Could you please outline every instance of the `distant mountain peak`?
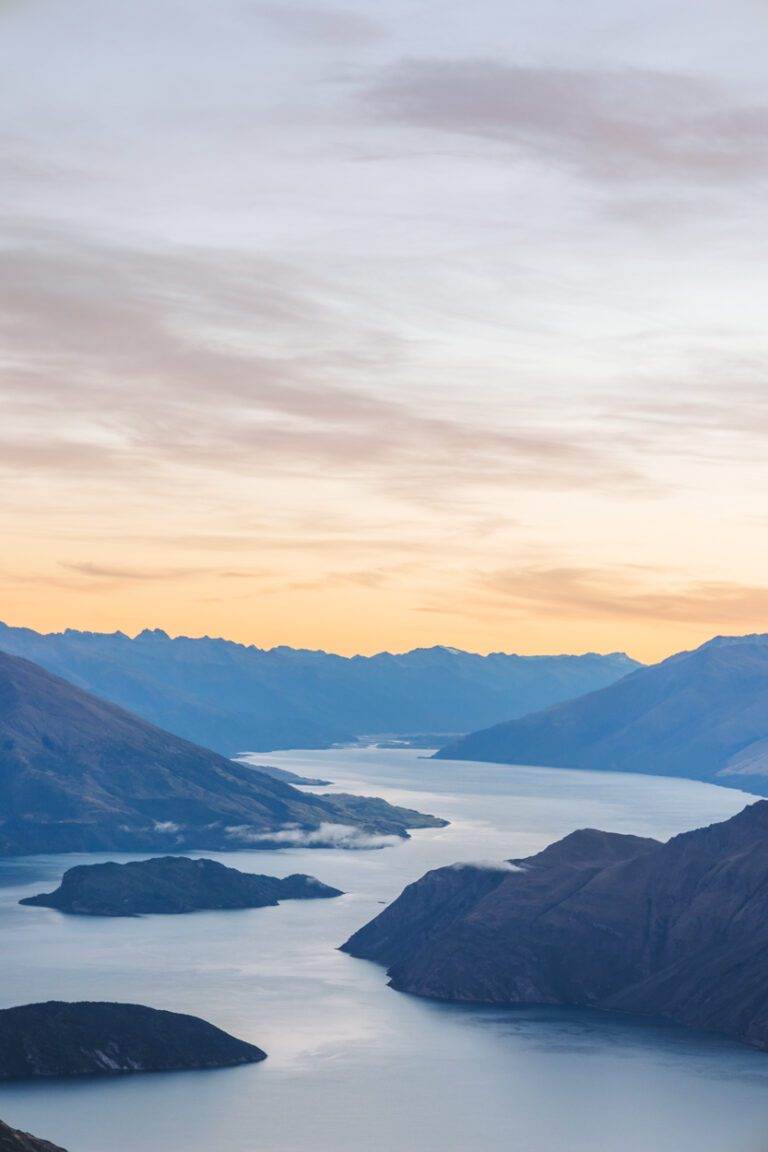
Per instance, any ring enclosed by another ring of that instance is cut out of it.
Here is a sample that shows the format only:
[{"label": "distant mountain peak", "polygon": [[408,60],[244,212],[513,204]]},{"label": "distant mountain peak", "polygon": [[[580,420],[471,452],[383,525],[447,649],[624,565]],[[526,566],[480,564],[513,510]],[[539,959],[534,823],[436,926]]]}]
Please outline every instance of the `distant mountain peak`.
[{"label": "distant mountain peak", "polygon": [[696,649],[679,653],[653,666],[643,667],[599,690],[537,712],[465,736],[437,753],[442,758],[668,775],[699,779],[768,796],[768,634],[754,634],[746,636],[717,636]]},{"label": "distant mountain peak", "polygon": [[753,633],[744,635],[718,635],[705,642],[695,651],[699,651],[717,647],[746,646],[759,646],[768,645],[768,634],[764,633]]},{"label": "distant mountain peak", "polygon": [[162,628],[146,628],[136,636],[73,631],[44,635],[25,628],[0,627],[0,648],[33,661],[54,673],[194,742],[231,756],[249,750],[328,747],[369,733],[408,734],[469,731],[541,708],[607,685],[639,666],[627,657],[614,655],[523,656],[499,652],[483,655],[444,644],[402,652],[348,657],[316,650],[279,646],[266,650],[217,637],[171,636]]}]

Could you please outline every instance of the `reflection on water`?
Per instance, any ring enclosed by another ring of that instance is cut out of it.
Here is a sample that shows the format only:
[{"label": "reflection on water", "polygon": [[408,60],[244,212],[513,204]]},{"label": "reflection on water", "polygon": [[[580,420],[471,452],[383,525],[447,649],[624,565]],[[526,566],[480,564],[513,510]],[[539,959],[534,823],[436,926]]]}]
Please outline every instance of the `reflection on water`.
[{"label": "reflection on water", "polygon": [[278,908],[127,920],[91,920],[17,905],[18,897],[56,885],[64,866],[96,857],[34,858],[0,865],[0,917],[3,945],[1,1006],[55,997],[128,1000],[199,1014],[268,1050],[270,1059],[261,1065],[221,1071],[0,1086],[0,1117],[82,1152],[389,1152],[734,1152],[767,1152],[768,1056],[720,1039],[631,1018],[547,1007],[506,1010],[440,1004],[392,992],[380,967],[339,954],[336,947],[425,870],[456,860],[499,858],[533,853],[575,827],[588,825],[661,837],[732,815],[749,799],[738,792],[660,778],[431,762],[418,751],[353,750],[271,754],[268,761],[300,773],[333,778],[336,788],[375,794],[450,818],[450,828],[421,831],[397,849],[356,852],[296,849],[278,853],[234,853],[217,857],[241,869],[279,874],[305,870],[347,892],[341,900],[286,903]]}]

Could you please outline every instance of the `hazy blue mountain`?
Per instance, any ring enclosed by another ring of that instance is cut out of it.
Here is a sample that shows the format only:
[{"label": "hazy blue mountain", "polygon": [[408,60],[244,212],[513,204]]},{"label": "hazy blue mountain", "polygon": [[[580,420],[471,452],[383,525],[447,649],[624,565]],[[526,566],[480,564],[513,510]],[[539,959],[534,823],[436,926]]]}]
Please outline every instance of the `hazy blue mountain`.
[{"label": "hazy blue mountain", "polygon": [[159,729],[128,712],[79,689],[27,660],[0,652],[0,853],[15,854],[82,851],[177,851],[179,847],[216,850],[288,846],[291,842],[348,846],[377,846],[379,836],[406,836],[406,828],[442,825],[444,821],[390,805],[381,799],[338,794],[322,795],[301,792],[292,786]]},{"label": "hazy blue mountain", "polygon": [[624,654],[565,656],[522,656],[499,653],[483,656],[443,647],[348,658],[323,652],[281,647],[265,650],[220,639],[170,637],[162,631],[145,631],[133,639],[123,635],[71,631],[46,635],[0,624],[0,649],[30,659],[58,675],[188,739],[226,754],[294,747],[322,747],[370,733],[463,732],[526,713],[610,684],[639,665]]},{"label": "hazy blue mountain", "polygon": [[768,1050],[768,995],[765,978],[768,948],[768,801],[759,801],[727,821],[676,836],[667,843],[588,829],[577,831],[534,856],[493,866],[455,865],[429,872],[343,945],[346,952],[387,965],[393,987],[418,995],[467,1003],[576,1005],[665,1017],[692,1027],[719,1031]]},{"label": "hazy blue mountain", "polygon": [[437,755],[443,758],[624,771],[688,777],[768,795],[768,634],[739,637],[717,637],[693,651],[680,653],[656,665],[639,669],[611,686],[563,704],[471,734],[443,748]]}]

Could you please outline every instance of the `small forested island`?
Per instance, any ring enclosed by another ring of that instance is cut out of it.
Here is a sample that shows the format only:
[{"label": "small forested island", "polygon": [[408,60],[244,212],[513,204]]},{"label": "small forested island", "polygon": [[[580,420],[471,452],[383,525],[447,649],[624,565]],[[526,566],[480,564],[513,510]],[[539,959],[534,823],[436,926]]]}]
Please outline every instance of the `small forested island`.
[{"label": "small forested island", "polygon": [[393,988],[419,995],[453,1001],[515,1005],[549,1004],[590,1007],[666,1018],[691,1027],[724,1033],[768,1051],[768,999],[765,977],[768,942],[768,800],[751,805],[727,821],[676,836],[667,842],[587,829],[576,831],[533,857],[505,862],[497,868],[457,865],[428,872],[342,947],[346,952],[387,965]]},{"label": "small forested island", "polygon": [[0,1080],[40,1077],[59,1077],[220,1068],[258,1062],[266,1058],[266,1053],[256,1046],[236,1038],[200,1018],[139,1005],[104,1002],[70,1002],[51,1001],[0,1010]]},{"label": "small forested island", "polygon": [[124,917],[155,913],[180,914],[203,910],[230,910],[275,906],[282,900],[331,898],[344,895],[339,889],[326,885],[309,875],[294,874],[284,878],[245,873],[212,860],[173,856],[167,856],[122,864],[111,862],[73,867],[65,873],[58,890],[21,899],[20,904],[54,908],[71,914],[114,917]]},{"label": "small forested island", "polygon": [[0,1152],[66,1152],[61,1147],[43,1139],[35,1137],[28,1133],[15,1129],[0,1121]]}]

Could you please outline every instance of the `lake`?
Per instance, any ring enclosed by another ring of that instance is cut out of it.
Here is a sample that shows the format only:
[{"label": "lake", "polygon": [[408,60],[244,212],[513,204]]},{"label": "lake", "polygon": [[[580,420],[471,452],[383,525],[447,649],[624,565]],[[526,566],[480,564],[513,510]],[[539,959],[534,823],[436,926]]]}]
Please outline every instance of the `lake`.
[{"label": "lake", "polygon": [[3,929],[1,1006],[55,998],[123,1000],[199,1015],[268,1051],[265,1063],[229,1070],[0,1085],[0,1118],[79,1152],[489,1152],[764,1152],[768,1149],[768,1056],[723,1039],[650,1022],[577,1010],[476,1008],[423,1001],[388,989],[383,969],[337,952],[338,945],[425,871],[446,863],[526,856],[579,826],[663,837],[731,816],[753,798],[735,791],[667,778],[432,761],[422,751],[359,749],[265,754],[255,759],[334,781],[334,789],[376,795],[451,819],[448,828],[418,831],[398,847],[351,852],[310,849],[220,854],[214,857],[244,870],[277,874],[306,871],[348,893],[338,900],[287,903],[277,908],[120,920],[69,917],[48,909],[19,907],[19,897],[55,887],[63,870],[75,863],[134,856],[25,857],[0,863],[0,922]]}]

